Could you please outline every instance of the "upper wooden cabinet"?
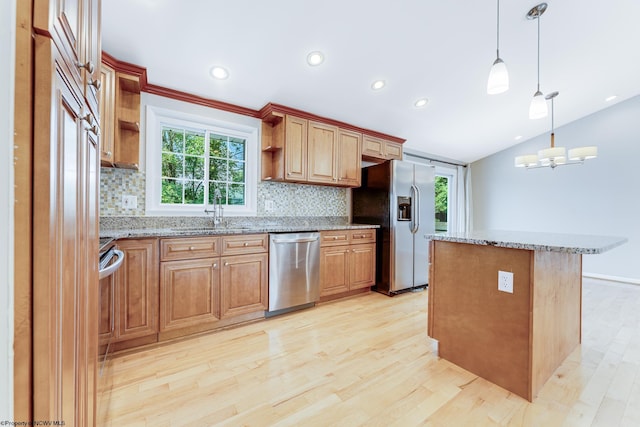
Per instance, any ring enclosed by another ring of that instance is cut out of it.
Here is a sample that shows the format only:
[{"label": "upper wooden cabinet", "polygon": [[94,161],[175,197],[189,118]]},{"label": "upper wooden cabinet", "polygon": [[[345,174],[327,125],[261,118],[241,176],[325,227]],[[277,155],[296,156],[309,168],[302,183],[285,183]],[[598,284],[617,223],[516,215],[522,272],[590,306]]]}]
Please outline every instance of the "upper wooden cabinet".
[{"label": "upper wooden cabinet", "polygon": [[361,185],[361,163],[363,159],[379,162],[391,159],[401,159],[403,140],[314,115],[275,104],[267,104],[259,113],[262,120],[261,169],[262,180],[304,183],[348,187],[357,187]]},{"label": "upper wooden cabinet", "polygon": [[402,145],[398,143],[367,135],[364,135],[362,141],[362,155],[363,159],[376,162],[383,162],[381,161],[396,159],[401,160],[403,156]]},{"label": "upper wooden cabinet", "polygon": [[342,129],[339,129],[338,134],[337,149],[336,158],[338,182],[345,186],[358,187],[361,185],[361,146],[362,136],[360,133]]},{"label": "upper wooden cabinet", "polygon": [[336,164],[338,127],[327,125],[322,123],[309,121],[308,134],[308,182],[313,183],[335,185],[340,185],[337,181],[337,169]]},{"label": "upper wooden cabinet", "polygon": [[317,121],[311,121],[291,115],[274,116],[271,122],[263,122],[262,153],[262,180],[268,180],[350,187],[359,186],[361,171],[361,134]]},{"label": "upper wooden cabinet", "polygon": [[100,157],[102,166],[112,167],[114,164],[114,132],[115,104],[114,100],[115,90],[115,70],[106,64],[102,64],[100,74],[102,91],[99,102],[101,137],[101,148]]},{"label": "upper wooden cabinet", "polygon": [[101,120],[102,136],[101,162],[102,166],[135,169],[139,168],[140,136],[140,96],[141,90],[140,75],[141,71],[134,66],[128,66],[124,69],[131,72],[121,71],[118,67],[123,64],[104,53],[100,77],[102,89],[99,106]]}]

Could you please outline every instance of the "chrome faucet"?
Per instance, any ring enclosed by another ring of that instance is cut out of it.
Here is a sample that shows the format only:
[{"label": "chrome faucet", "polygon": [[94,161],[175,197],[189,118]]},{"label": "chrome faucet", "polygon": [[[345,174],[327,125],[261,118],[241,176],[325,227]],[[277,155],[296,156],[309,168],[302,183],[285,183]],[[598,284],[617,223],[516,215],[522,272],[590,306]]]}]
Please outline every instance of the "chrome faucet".
[{"label": "chrome faucet", "polygon": [[205,213],[208,214],[213,213],[213,225],[214,227],[222,222],[223,218],[223,207],[221,201],[222,198],[220,190],[216,188],[214,192],[213,203],[213,209],[209,209],[205,208]]}]

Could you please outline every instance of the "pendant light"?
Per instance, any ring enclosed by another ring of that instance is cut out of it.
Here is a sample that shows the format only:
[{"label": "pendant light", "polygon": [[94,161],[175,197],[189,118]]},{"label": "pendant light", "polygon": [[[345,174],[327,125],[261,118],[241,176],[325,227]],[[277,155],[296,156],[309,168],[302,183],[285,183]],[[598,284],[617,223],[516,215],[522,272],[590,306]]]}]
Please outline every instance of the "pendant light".
[{"label": "pendant light", "polygon": [[531,9],[527,14],[527,19],[531,20],[536,19],[537,21],[537,31],[538,35],[537,40],[537,89],[530,104],[529,113],[529,119],[537,119],[545,117],[548,115],[548,110],[546,101],[544,96],[540,90],[540,18],[547,8],[547,3],[541,3]]},{"label": "pendant light", "polygon": [[597,157],[597,147],[594,146],[580,147],[569,150],[569,161],[567,161],[567,152],[565,147],[555,147],[554,110],[554,98],[560,94],[556,91],[549,94],[543,97],[544,102],[551,99],[551,124],[550,147],[538,151],[538,155],[532,154],[517,156],[515,159],[515,167],[535,168],[548,167],[553,169],[558,166],[576,164],[582,164],[585,160]]},{"label": "pendant light", "polygon": [[497,0],[497,57],[492,66],[490,72],[487,85],[487,94],[497,94],[505,92],[509,89],[509,78],[506,65],[500,57],[499,50],[499,22],[500,17],[499,0]]}]

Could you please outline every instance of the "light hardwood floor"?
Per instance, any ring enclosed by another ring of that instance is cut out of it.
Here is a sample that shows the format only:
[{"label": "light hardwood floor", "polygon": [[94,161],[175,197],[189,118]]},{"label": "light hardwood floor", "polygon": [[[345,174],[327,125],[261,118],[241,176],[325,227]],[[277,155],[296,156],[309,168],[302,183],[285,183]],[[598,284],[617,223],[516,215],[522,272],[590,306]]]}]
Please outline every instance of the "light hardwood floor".
[{"label": "light hardwood floor", "polygon": [[608,426],[640,426],[640,286],[626,285],[584,278],[583,303],[583,343],[564,362],[542,389],[537,399],[530,403],[438,357],[435,343],[426,336],[427,291],[408,293],[391,298],[375,293],[318,306],[314,308],[140,352],[116,356],[107,362],[99,393],[99,425],[106,426],[385,426]]}]

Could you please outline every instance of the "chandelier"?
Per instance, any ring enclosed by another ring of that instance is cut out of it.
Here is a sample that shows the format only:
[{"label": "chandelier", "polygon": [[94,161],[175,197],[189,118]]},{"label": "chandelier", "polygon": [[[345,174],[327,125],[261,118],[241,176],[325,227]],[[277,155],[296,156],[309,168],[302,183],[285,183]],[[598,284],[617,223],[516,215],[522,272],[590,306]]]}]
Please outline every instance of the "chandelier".
[{"label": "chandelier", "polygon": [[567,150],[563,147],[555,147],[554,119],[554,98],[560,93],[556,91],[544,96],[545,100],[551,100],[551,124],[550,147],[539,151],[537,155],[533,154],[522,155],[515,158],[515,167],[523,167],[528,169],[535,168],[549,167],[553,169],[558,166],[577,164],[582,164],[585,160],[597,157],[597,146],[591,146],[579,147],[568,150],[568,162],[567,159]]}]

